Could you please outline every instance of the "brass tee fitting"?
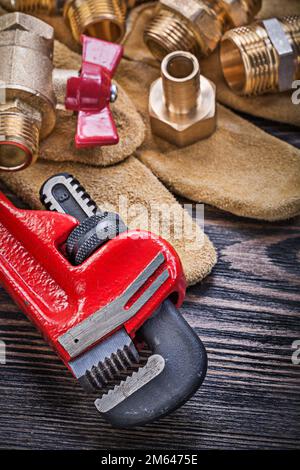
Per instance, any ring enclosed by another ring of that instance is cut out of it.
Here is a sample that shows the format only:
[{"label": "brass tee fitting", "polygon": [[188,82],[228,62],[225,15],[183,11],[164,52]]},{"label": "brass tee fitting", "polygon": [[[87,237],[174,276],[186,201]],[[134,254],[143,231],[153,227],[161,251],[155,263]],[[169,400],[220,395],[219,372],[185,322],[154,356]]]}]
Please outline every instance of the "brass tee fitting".
[{"label": "brass tee fitting", "polygon": [[258,95],[268,92],[286,91],[292,89],[293,80],[300,79],[300,16],[291,16],[278,19],[273,19],[257,22],[251,25],[228,31],[223,38],[221,45],[221,62],[225,79],[230,88],[235,92],[242,95]]},{"label": "brass tee fitting", "polygon": [[20,13],[13,13],[0,17],[0,54],[1,58],[0,77],[0,91],[1,95],[0,106],[0,170],[17,170],[25,168],[36,160],[38,152],[39,139],[45,137],[53,130],[55,123],[55,98],[52,85],[53,28],[36,18]]},{"label": "brass tee fitting", "polygon": [[180,147],[189,145],[212,134],[216,127],[216,89],[213,83],[200,74],[200,68],[198,60],[193,54],[183,51],[177,51],[166,56],[162,62],[161,67],[161,77],[153,83],[150,90],[149,105],[150,120],[153,133],[162,138]]},{"label": "brass tee fitting", "polygon": [[144,41],[152,53],[157,59],[162,60],[165,55],[173,51],[180,50],[188,51],[198,56],[206,56],[212,53],[219,43],[224,32],[230,28],[247,24],[252,20],[261,7],[261,0],[160,0],[156,8],[154,16],[147,26],[144,33]]}]

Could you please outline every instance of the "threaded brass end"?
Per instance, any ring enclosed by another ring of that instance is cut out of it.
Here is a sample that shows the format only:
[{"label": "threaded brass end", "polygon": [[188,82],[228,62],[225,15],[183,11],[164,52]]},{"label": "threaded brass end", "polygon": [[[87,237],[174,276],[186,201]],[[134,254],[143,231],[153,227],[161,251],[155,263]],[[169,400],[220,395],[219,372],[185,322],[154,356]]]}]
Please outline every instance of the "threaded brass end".
[{"label": "threaded brass end", "polygon": [[2,112],[0,115],[0,170],[9,171],[16,171],[21,170],[32,164],[36,161],[38,155],[39,139],[39,129],[38,125],[22,113],[14,112]]},{"label": "threaded brass end", "polygon": [[5,0],[5,7],[12,11],[20,11],[26,13],[38,13],[51,15],[57,12],[57,0]]},{"label": "threaded brass end", "polygon": [[162,10],[155,16],[145,29],[144,36],[144,41],[151,52],[158,60],[162,60],[167,54],[178,50],[187,51],[197,55],[198,51],[198,46],[196,37],[190,27],[189,23],[177,14],[167,10]]},{"label": "threaded brass end", "polygon": [[[234,29],[226,33],[221,44],[221,62],[225,79],[231,89],[237,93],[244,95],[257,95],[269,92],[277,92],[279,89],[279,62],[280,58],[275,49],[262,22],[254,24]],[[300,17],[296,16],[282,18],[280,21],[294,52],[294,80],[300,78]]]},{"label": "threaded brass end", "polygon": [[64,11],[64,16],[70,26],[74,39],[79,43],[81,34],[85,34],[112,42],[119,43],[124,36],[126,27],[125,23],[126,5],[125,0],[70,0],[65,4]]},{"label": "threaded brass end", "polygon": [[167,54],[178,50],[182,50],[190,52],[198,56],[206,56],[213,52],[219,43],[224,32],[227,29],[249,23],[254,17],[261,7],[261,0],[236,0],[233,2],[226,0],[186,0],[184,3],[177,0],[160,0],[153,17],[145,28],[144,37],[144,41],[152,53],[157,59],[162,60]]}]

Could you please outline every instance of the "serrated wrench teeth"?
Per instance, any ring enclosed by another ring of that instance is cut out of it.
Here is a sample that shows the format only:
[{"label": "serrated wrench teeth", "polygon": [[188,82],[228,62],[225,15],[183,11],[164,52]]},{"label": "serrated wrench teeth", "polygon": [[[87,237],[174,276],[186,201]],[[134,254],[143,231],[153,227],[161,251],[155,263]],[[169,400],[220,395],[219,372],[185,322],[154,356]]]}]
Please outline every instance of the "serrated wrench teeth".
[{"label": "serrated wrench teeth", "polygon": [[95,401],[95,405],[99,412],[106,413],[140,389],[160,374],[165,369],[165,359],[160,355],[157,354],[150,356],[146,364],[135,372],[124,381],[110,390],[100,398]]}]

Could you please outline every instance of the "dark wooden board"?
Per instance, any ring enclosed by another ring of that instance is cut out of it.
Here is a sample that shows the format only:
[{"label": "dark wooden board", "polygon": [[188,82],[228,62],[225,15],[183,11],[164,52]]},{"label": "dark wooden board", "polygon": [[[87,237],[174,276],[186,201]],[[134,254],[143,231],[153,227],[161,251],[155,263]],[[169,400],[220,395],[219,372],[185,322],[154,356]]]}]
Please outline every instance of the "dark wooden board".
[{"label": "dark wooden board", "polygon": [[[0,366],[0,447],[34,449],[159,449],[220,448],[247,449],[300,448],[300,366],[291,364],[292,342],[300,337],[299,307],[300,303],[300,218],[285,222],[267,223],[244,219],[207,207],[205,213],[205,230],[218,249],[219,261],[212,274],[200,284],[189,289],[182,311],[185,317],[204,340],[209,356],[209,371],[203,386],[196,396],[174,414],[143,429],[124,431],[113,429],[103,421],[97,413],[91,400],[83,392],[34,328],[14,304],[4,290],[0,289],[0,338],[7,343],[7,364]],[[299,133],[292,129],[260,121],[259,125],[300,147]]]}]

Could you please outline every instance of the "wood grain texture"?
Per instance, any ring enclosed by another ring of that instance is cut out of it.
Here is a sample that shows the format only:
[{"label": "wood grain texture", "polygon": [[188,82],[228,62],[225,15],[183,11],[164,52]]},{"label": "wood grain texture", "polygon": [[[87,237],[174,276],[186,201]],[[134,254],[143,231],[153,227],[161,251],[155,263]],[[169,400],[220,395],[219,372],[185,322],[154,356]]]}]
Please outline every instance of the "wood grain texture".
[{"label": "wood grain texture", "polygon": [[[113,429],[101,419],[94,407],[93,402],[80,388],[34,328],[14,304],[4,290],[0,288],[0,338],[7,343],[7,364],[0,367],[0,447],[28,449],[152,449],[179,449],[228,448],[239,449],[278,448],[291,449],[300,448],[300,366],[291,364],[292,342],[300,337],[299,307],[300,303],[300,218],[278,223],[266,223],[243,219],[207,207],[205,212],[206,232],[219,250],[219,262],[211,276],[199,285],[190,288],[181,312],[205,342],[209,357],[209,368],[207,378],[197,395],[174,414],[142,429],[123,431]],[[277,134],[300,147],[299,133],[292,129],[279,129]],[[274,133],[277,127],[266,123],[259,123]]]}]

